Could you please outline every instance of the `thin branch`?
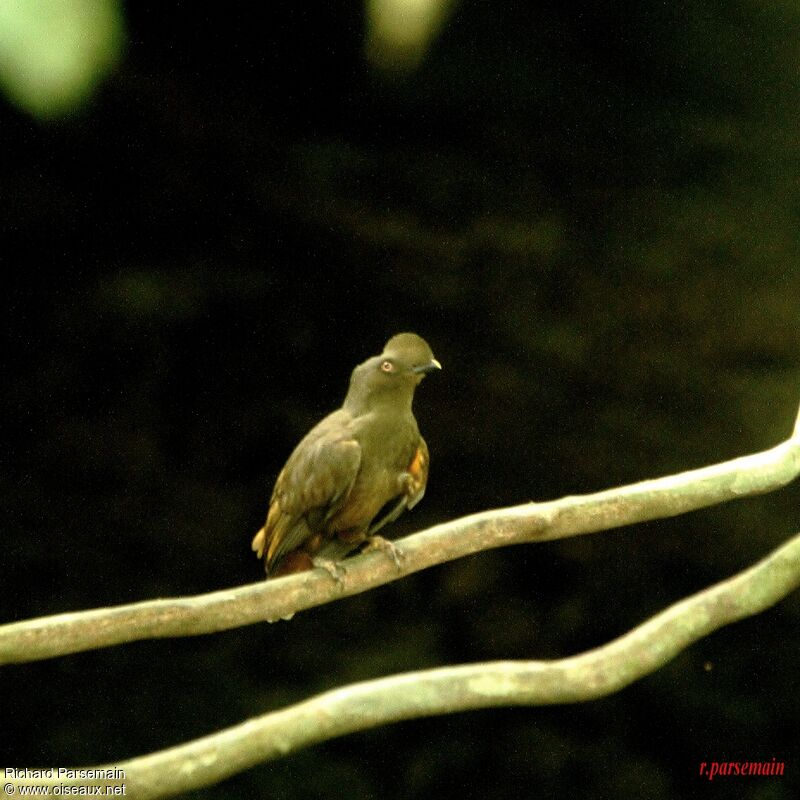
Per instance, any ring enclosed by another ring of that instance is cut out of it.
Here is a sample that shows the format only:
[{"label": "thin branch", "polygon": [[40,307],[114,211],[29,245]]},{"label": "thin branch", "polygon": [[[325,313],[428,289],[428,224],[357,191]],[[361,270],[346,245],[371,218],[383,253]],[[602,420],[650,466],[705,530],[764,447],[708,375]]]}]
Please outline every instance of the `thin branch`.
[{"label": "thin branch", "polygon": [[264,621],[274,621],[339,598],[357,594],[434,565],[493,548],[529,542],[546,541],[605,530],[647,520],[668,517],[742,497],[768,492],[786,485],[800,474],[800,413],[792,437],[772,449],[700,469],[591,494],[482,512],[438,525],[395,542],[402,558],[399,569],[387,555],[375,551],[348,560],[338,583],[324,569],[186,598],[163,599],[38,618],[0,626],[0,665],[38,660],[145,639],[207,634]]},{"label": "thin branch", "polygon": [[616,640],[583,654],[554,661],[499,661],[417,671],[359,683],[329,691],[283,710],[275,711],[183,745],[97,769],[123,769],[126,795],[143,800],[169,797],[215,783],[262,762],[278,758],[321,741],[403,720],[489,707],[563,704],[586,701],[611,694],[658,669],[695,641],[724,626],[767,609],[800,585],[800,533],[760,562],[737,575],[676,604]]}]

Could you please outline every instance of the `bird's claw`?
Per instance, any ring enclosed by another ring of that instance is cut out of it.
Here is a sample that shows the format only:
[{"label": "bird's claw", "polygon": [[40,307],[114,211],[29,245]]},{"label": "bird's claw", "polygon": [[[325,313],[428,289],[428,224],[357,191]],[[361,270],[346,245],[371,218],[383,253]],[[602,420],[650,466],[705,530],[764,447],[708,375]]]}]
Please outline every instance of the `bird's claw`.
[{"label": "bird's claw", "polygon": [[339,563],[332,560],[321,558],[314,558],[313,563],[315,568],[320,568],[326,571],[343,590],[344,586],[344,582],[343,578],[346,573],[345,568]]},{"label": "bird's claw", "polygon": [[402,561],[405,557],[399,548],[391,541],[379,535],[372,535],[367,540],[362,552],[379,551],[386,553],[392,560],[399,572],[402,568]]}]

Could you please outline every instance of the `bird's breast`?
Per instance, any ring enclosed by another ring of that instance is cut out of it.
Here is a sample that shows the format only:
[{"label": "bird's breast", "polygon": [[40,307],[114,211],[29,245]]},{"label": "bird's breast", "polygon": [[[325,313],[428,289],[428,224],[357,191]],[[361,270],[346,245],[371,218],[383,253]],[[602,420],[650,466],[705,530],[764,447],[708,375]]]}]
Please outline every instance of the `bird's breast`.
[{"label": "bird's breast", "polygon": [[355,434],[362,451],[360,468],[353,485],[343,505],[329,521],[329,528],[332,532],[366,528],[384,506],[402,492],[401,475],[407,471],[416,451],[420,433],[412,417],[410,423],[404,419],[402,424],[381,424],[379,419]]},{"label": "bird's breast", "polygon": [[387,471],[380,474],[373,473],[365,475],[363,479],[357,479],[341,509],[330,519],[328,526],[330,531],[334,532],[366,529],[384,505],[397,495],[398,473],[391,475]]}]

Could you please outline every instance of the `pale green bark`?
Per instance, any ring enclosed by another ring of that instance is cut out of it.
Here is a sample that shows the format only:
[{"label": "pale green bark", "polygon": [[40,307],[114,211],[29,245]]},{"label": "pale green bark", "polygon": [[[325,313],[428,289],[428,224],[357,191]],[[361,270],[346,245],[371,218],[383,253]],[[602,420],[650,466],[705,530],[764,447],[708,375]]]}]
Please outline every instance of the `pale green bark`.
[{"label": "pale green bark", "polygon": [[124,770],[126,796],[143,800],[168,797],[213,784],[250,767],[328,739],[406,719],[496,706],[561,704],[592,700],[619,690],[664,665],[692,643],[722,627],[770,607],[800,585],[800,533],[762,561],[734,577],[679,602],[623,636],[597,649],[557,661],[498,661],[418,671],[355,684],[330,691],[288,708],[268,713],[222,731],[170,749],[98,768]]},{"label": "pale green bark", "polygon": [[157,600],[45,617],[0,626],[0,664],[32,661],[144,639],[206,634],[260,622],[287,618],[296,612],[368,590],[422,569],[484,550],[509,545],[557,539],[614,528],[647,520],[668,517],[735,499],[779,489],[800,474],[800,414],[791,438],[769,450],[703,468],[592,494],[487,511],[438,525],[396,542],[402,561],[400,568],[385,553],[373,552],[347,561],[338,583],[324,569],[192,597]]}]

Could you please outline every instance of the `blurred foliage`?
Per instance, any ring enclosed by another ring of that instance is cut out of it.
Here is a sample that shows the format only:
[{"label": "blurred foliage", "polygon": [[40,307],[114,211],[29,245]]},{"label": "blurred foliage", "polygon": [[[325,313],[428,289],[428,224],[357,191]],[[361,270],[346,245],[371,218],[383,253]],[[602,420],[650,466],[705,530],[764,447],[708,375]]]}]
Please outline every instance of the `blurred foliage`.
[{"label": "blurred foliage", "polygon": [[[713,0],[669,3],[567,3],[459,3],[415,71],[393,80],[364,59],[366,24],[353,4],[270,4],[258,26],[248,12],[180,4],[129,4],[130,53],[109,86],[78,121],[44,128],[5,108],[3,128],[11,158],[3,164],[5,253],[14,253],[1,329],[0,494],[2,513],[0,607],[6,620],[130,600],[210,590],[261,578],[248,547],[276,472],[305,429],[341,401],[350,368],[398,330],[414,329],[427,337],[446,369],[421,388],[415,408],[433,458],[425,502],[393,527],[395,535],[479,509],[593,490],[702,465],[774,445],[791,431],[800,389],[800,250],[798,30],[800,5]],[[439,664],[502,658],[554,658],[599,645],[688,594],[743,568],[797,529],[798,486],[778,493],[602,535],[481,554],[276,624],[183,641],[148,642],[5,670],[3,751],[11,765],[95,763],[163,748],[348,681]],[[519,797],[527,794],[662,798],[706,796],[713,788],[695,777],[701,760],[792,758],[800,749],[800,698],[793,688],[800,603],[794,596],[773,610],[707,638],[655,675],[606,700],[577,707],[497,710],[404,724],[349,737],[253,770],[194,797],[327,797],[347,786],[350,797]],[[800,790],[789,769],[783,780],[713,782],[717,797],[788,800]]]},{"label": "blurred foliage", "polygon": [[45,118],[59,117],[82,105],[94,92],[98,84],[118,63],[123,42],[123,23],[119,0],[4,0],[0,5],[0,85],[7,96],[14,104],[36,117]]},{"label": "blurred foliage", "polygon": [[417,66],[424,56],[452,10],[455,0],[366,0],[367,37],[366,52],[369,59],[377,66],[396,71],[404,71]]}]

